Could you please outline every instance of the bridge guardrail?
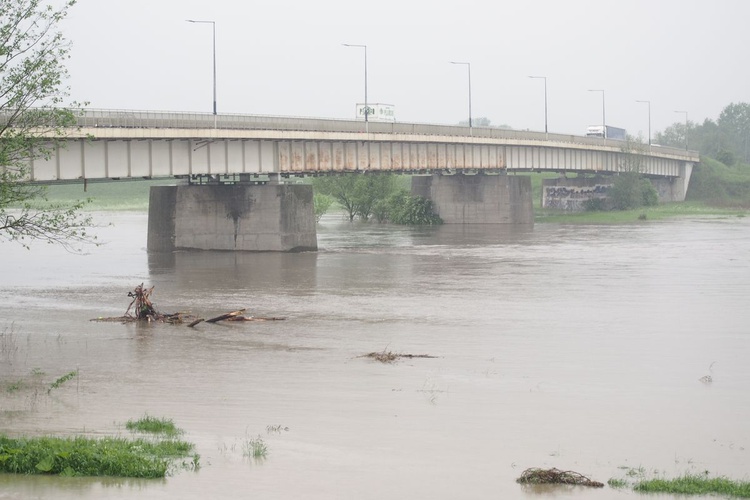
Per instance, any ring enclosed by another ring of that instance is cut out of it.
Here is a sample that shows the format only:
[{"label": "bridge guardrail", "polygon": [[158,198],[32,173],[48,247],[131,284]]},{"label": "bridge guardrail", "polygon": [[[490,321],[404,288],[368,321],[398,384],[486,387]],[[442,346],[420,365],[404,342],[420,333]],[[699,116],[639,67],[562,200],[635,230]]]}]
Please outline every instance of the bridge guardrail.
[{"label": "bridge guardrail", "polygon": [[[90,127],[165,128],[183,129],[188,128],[251,129],[294,131],[364,132],[364,122],[360,120],[350,120],[261,115],[227,114],[214,115],[210,113],[191,112],[83,109],[78,119],[78,125]],[[582,136],[485,127],[471,127],[462,126],[393,122],[369,122],[368,127],[370,133],[402,134],[409,135],[437,135],[518,140],[531,140],[596,146],[602,144],[602,139]],[[653,146],[651,152],[670,154],[685,154],[683,149],[661,146]],[[625,142],[608,139],[607,144],[625,144]]]},{"label": "bridge guardrail", "polygon": [[[350,120],[280,116],[233,114],[222,114],[214,115],[210,113],[193,112],[154,111],[96,109],[82,109],[78,111],[77,125],[88,127],[95,127],[202,129],[216,128],[220,129],[341,132],[364,133],[364,122],[360,120]],[[467,137],[515,140],[526,140],[595,146],[602,145],[602,139],[581,136],[487,127],[472,127],[449,125],[391,122],[368,122],[369,133],[390,134]],[[649,152],[670,155],[686,155],[686,150],[663,146],[652,146]],[[625,145],[626,142],[607,139],[607,145]],[[697,156],[697,152],[690,151],[693,155]]]}]

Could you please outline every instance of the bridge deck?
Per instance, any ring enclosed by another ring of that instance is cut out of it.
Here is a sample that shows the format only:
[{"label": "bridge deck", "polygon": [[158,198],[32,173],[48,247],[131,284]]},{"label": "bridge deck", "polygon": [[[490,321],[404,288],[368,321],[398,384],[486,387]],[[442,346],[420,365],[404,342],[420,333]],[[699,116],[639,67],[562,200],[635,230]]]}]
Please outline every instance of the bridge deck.
[{"label": "bridge deck", "polygon": [[141,112],[121,112],[87,111],[79,118],[80,128],[70,130],[63,145],[48,160],[35,160],[31,166],[31,180],[45,182],[64,180],[183,176],[187,175],[280,174],[300,175],[353,171],[423,172],[460,170],[497,171],[621,172],[636,166],[644,174],[663,177],[679,177],[685,165],[699,162],[697,152],[664,147],[634,146],[624,141],[545,133],[487,128],[370,122],[366,134],[363,121],[356,121],[224,115]]}]

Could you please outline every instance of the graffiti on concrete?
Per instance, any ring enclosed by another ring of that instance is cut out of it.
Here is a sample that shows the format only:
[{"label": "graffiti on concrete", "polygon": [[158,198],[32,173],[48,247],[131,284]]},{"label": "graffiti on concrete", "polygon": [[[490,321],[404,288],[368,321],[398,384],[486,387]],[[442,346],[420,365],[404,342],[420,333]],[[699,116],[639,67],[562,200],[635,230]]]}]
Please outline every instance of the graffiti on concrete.
[{"label": "graffiti on concrete", "polygon": [[611,185],[599,184],[588,186],[545,186],[543,196],[543,207],[549,208],[573,211],[580,211],[584,209],[583,203],[587,200],[594,198],[606,198]]}]

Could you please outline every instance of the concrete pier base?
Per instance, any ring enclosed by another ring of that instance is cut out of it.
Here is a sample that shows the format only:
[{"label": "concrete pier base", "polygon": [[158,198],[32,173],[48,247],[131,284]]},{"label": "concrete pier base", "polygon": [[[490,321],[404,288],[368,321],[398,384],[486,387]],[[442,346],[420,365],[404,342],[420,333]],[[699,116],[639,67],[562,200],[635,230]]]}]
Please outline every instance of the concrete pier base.
[{"label": "concrete pier base", "polygon": [[431,199],[435,210],[446,224],[534,224],[530,176],[488,175],[479,174],[473,175],[455,174],[451,175],[416,176],[412,178],[412,194]]},{"label": "concrete pier base", "polygon": [[307,185],[252,185],[233,184],[229,185],[198,185],[152,186],[150,193],[147,247],[149,251],[160,252],[191,249],[204,250],[256,251],[274,251],[285,252],[317,250],[316,223],[314,214],[312,186]]}]

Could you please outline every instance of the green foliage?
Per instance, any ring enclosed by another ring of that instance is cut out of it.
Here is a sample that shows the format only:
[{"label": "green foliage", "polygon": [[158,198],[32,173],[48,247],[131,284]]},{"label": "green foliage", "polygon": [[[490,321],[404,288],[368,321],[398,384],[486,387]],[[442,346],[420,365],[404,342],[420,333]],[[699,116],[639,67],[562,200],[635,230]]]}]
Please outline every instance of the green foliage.
[{"label": "green foliage", "polygon": [[66,1],[56,8],[42,0],[0,0],[0,86],[2,90],[0,104],[0,237],[27,245],[30,240],[41,240],[71,248],[71,244],[93,241],[85,229],[91,225],[90,218],[79,214],[86,202],[77,202],[67,205],[40,205],[45,199],[46,188],[25,183],[29,176],[29,164],[34,159],[48,159],[56,146],[62,143],[65,129],[75,124],[74,112],[60,107],[67,97],[67,89],[62,85],[68,74],[63,64],[69,56],[69,45],[57,29],[75,0]]},{"label": "green foliage", "polygon": [[53,382],[48,389],[48,394],[54,389],[58,388],[68,381],[78,376],[79,372],[78,370],[74,370],[60,377]]},{"label": "green foliage", "polygon": [[[140,439],[130,440],[109,437],[96,439],[84,437],[59,438],[55,437],[32,437],[11,438],[0,434],[0,472],[22,474],[47,474],[69,476],[112,476],[142,478],[152,478],[165,477],[173,460],[188,456],[194,446],[187,442],[170,440],[155,442]],[[198,456],[194,454],[191,469],[198,467]]]},{"label": "green foliage", "polygon": [[651,479],[642,481],[634,486],[634,490],[643,493],[667,493],[675,495],[722,495],[730,497],[746,498],[750,498],[750,482],[735,481],[722,477],[716,477],[712,478],[705,475],[687,474],[681,477],[669,480],[665,479]]},{"label": "green foliage", "polygon": [[340,175],[331,175],[314,178],[312,182],[315,192],[330,196],[338,202],[347,213],[350,221],[353,221],[357,214],[357,201],[356,199],[357,189],[356,189],[359,176],[355,174],[342,174]]},{"label": "green foliage", "polygon": [[260,458],[265,458],[268,452],[267,446],[260,435],[256,439],[247,439],[243,444],[243,455],[247,457]]},{"label": "green foliage", "polygon": [[442,219],[434,213],[432,201],[423,197],[413,196],[403,190],[392,195],[388,200],[388,214],[387,219],[394,224],[409,225],[435,225],[442,224]]},{"label": "green foliage", "polygon": [[629,484],[623,479],[610,478],[607,482],[608,485],[613,488],[618,489],[624,488]]},{"label": "green foliage", "polygon": [[315,217],[316,217],[316,222],[319,222],[324,214],[327,212],[334,201],[330,196],[320,193],[315,192],[313,200]]},{"label": "green foliage", "polygon": [[390,174],[344,174],[340,175],[314,178],[313,185],[317,196],[326,195],[335,199],[346,211],[350,221],[356,217],[364,221],[374,218],[378,222],[388,222],[411,225],[439,224],[443,222],[434,212],[431,201],[423,198],[410,196],[406,187],[410,177]]},{"label": "green foliage", "polygon": [[694,167],[691,178],[686,198],[689,201],[702,201],[717,206],[735,206],[750,207],[750,166],[743,164],[737,164],[730,166],[708,157],[701,157],[701,163]]},{"label": "green foliage", "polygon": [[625,172],[618,175],[609,191],[609,200],[612,206],[616,210],[629,210],[636,209],[643,206],[655,206],[658,202],[658,195],[654,187],[648,179],[644,178],[637,172]]},{"label": "green foliage", "polygon": [[588,199],[584,201],[582,205],[584,210],[589,212],[594,211],[603,211],[609,209],[609,204],[607,199],[603,197],[594,197]]},{"label": "green foliage", "polygon": [[147,415],[145,415],[137,420],[128,420],[125,426],[129,431],[163,435],[173,437],[182,434],[182,430],[176,427],[172,419],[162,418],[158,418]]},{"label": "green foliage", "polygon": [[675,123],[655,135],[653,142],[662,145],[683,148],[687,145],[689,149],[698,150],[701,154],[718,160],[728,165],[732,165],[739,161],[750,164],[750,103],[731,103],[723,109],[717,121],[707,119],[701,124],[690,122]]}]

